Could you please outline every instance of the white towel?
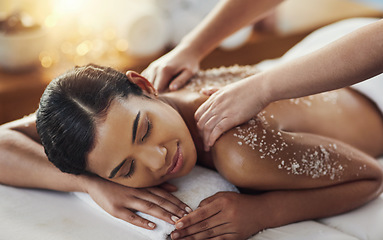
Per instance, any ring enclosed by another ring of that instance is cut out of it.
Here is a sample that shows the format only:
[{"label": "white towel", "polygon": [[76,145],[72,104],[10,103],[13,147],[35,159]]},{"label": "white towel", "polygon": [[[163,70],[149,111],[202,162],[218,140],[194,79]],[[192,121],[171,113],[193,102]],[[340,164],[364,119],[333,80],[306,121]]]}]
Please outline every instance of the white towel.
[{"label": "white towel", "polygon": [[[196,165],[187,176],[177,179],[170,182],[178,187],[178,191],[173,194],[188,205],[193,209],[196,209],[202,200],[221,191],[231,191],[238,192],[237,188],[226,180],[216,172]],[[110,215],[95,203],[89,195],[85,193],[77,192],[73,194],[83,200],[91,206],[105,213],[107,217],[113,218],[117,224],[121,224],[125,227],[129,227],[141,233],[151,239],[156,240],[167,239],[170,234],[175,228],[173,225],[149,215],[139,212],[137,214],[157,224],[157,228],[153,230],[149,230],[135,226],[120,219],[114,217]]]}]

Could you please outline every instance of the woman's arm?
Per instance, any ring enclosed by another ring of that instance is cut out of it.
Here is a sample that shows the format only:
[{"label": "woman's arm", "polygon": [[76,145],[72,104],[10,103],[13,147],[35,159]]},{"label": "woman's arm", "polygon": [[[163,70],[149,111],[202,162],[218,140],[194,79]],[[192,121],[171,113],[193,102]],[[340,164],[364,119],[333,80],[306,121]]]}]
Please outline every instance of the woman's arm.
[{"label": "woman's arm", "polygon": [[1,176],[0,183],[17,187],[38,188],[51,189],[61,191],[80,191],[85,192],[84,187],[88,177],[79,175],[79,176],[63,173],[49,162],[45,154],[42,146],[39,142],[35,124],[35,116],[31,115],[22,119],[0,126],[0,166]]},{"label": "woman's arm", "polygon": [[195,117],[198,122],[198,126],[203,136],[204,143],[207,149],[212,146],[222,133],[248,120],[272,102],[284,99],[295,98],[340,88],[348,86],[367,79],[383,72],[383,19],[359,29],[332,43],[314,52],[307,55],[282,64],[270,70],[249,77],[241,81],[228,85],[214,93],[195,113]]},{"label": "woman's arm", "polygon": [[[274,191],[256,195],[250,195],[227,192],[221,192],[201,202],[198,208],[193,212],[176,223],[176,229],[172,234],[172,239],[190,239],[197,240],[224,236],[227,240],[244,240],[264,229],[286,225],[295,222],[326,217],[342,213],[353,209],[363,204],[367,201],[377,196],[381,189],[381,183],[377,180],[369,180],[359,181],[336,185],[331,187],[303,190],[294,190]],[[369,195],[361,201],[360,195]]]},{"label": "woman's arm", "polygon": [[49,162],[40,143],[35,124],[35,114],[22,119],[0,126],[0,183],[7,185],[18,187],[47,189],[61,191],[75,191],[86,192],[103,208],[112,215],[138,226],[149,229],[153,229],[155,224],[147,220],[140,217],[129,209],[134,209],[154,216],[173,224],[179,218],[187,214],[186,205],[165,190],[158,188],[135,189],[126,187],[106,180],[94,175],[76,175],[64,173]]},{"label": "woman's arm", "polygon": [[[258,140],[257,146],[254,150],[244,144],[243,146],[235,145],[232,139],[232,132],[223,136],[212,152],[217,155],[215,163],[216,167],[225,178],[241,188],[269,191],[258,195],[248,195],[232,193],[220,193],[203,201],[198,209],[182,219],[176,224],[177,230],[172,235],[188,236],[192,239],[202,239],[215,236],[224,236],[228,239],[245,239],[263,229],[285,225],[294,222],[331,216],[348,211],[360,206],[377,197],[383,190],[383,170],[374,158],[345,143],[315,134],[286,132],[273,129],[263,129],[259,124],[254,133]],[[251,153],[258,156],[250,158]],[[231,149],[226,148],[231,143]],[[225,141],[229,144],[221,144]]]},{"label": "woman's arm", "polygon": [[190,77],[199,70],[199,62],[213,50],[227,37],[241,28],[252,23],[259,20],[272,9],[279,4],[283,0],[222,0],[216,6],[200,24],[184,37],[178,46],[173,50],[164,56],[152,63],[142,74],[153,82],[156,88],[161,91],[167,88],[169,82],[172,81],[170,85],[170,90],[175,90],[183,86]]}]

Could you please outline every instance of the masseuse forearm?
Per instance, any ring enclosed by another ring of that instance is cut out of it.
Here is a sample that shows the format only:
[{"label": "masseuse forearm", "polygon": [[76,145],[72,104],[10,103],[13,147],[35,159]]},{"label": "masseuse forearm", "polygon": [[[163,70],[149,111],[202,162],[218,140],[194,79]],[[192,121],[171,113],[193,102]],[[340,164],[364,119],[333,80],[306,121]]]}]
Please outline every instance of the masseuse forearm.
[{"label": "masseuse forearm", "polygon": [[243,27],[261,19],[267,12],[279,4],[283,0],[222,0],[217,5],[201,23],[186,36],[185,36],[180,45],[182,46],[186,46],[199,54],[199,59],[202,59],[220,44],[222,40]]},{"label": "masseuse forearm", "polygon": [[262,74],[262,80],[266,90],[269,93],[270,101],[299,97],[318,93],[348,86],[376,75],[383,72],[383,19],[356,31],[312,53],[277,67]]}]

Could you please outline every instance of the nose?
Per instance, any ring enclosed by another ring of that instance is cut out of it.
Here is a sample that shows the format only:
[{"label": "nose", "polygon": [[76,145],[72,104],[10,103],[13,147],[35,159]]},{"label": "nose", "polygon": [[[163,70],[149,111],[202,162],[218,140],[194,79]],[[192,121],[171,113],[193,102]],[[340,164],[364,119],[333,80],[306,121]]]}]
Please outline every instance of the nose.
[{"label": "nose", "polygon": [[149,146],[141,148],[138,155],[139,155],[140,162],[144,164],[147,168],[151,170],[152,172],[155,171],[162,169],[166,163],[166,161],[167,149],[163,146]]}]

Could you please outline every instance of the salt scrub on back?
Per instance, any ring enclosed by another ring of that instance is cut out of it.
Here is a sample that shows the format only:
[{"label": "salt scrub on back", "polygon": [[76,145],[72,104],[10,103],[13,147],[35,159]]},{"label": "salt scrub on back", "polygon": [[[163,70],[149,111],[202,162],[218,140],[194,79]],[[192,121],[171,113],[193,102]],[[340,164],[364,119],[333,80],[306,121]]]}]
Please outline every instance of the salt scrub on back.
[{"label": "salt scrub on back", "polygon": [[[273,160],[278,163],[278,169],[287,171],[287,174],[302,175],[310,176],[313,178],[317,178],[327,176],[332,180],[338,179],[342,176],[345,166],[343,166],[335,159],[339,159],[339,155],[336,151],[336,144],[330,144],[327,146],[321,145],[312,147],[311,149],[301,150],[292,153],[284,150],[293,144],[290,142],[286,142],[286,138],[281,131],[265,128],[266,121],[259,117],[250,120],[247,125],[243,125],[236,127],[235,137],[239,138],[238,145],[250,147],[253,151],[258,151],[260,158],[266,161]],[[264,110],[260,115],[265,114]],[[294,137],[287,136],[294,140]]]},{"label": "salt scrub on back", "polygon": [[[244,124],[235,128],[234,136],[238,138],[237,144],[244,147],[249,147],[254,151],[258,151],[260,158],[266,161],[272,160],[278,163],[277,168],[285,171],[289,174],[310,176],[311,178],[328,177],[332,180],[339,180],[347,166],[346,164],[342,165],[338,160],[340,156],[337,151],[337,144],[333,144],[314,146],[309,149],[297,148],[306,150],[298,150],[294,152],[288,151],[284,151],[289,147],[293,147],[293,142],[288,140],[294,140],[294,136],[288,136],[282,132],[271,128],[269,123],[266,118],[266,114],[269,119],[273,119],[274,115],[268,115],[266,111],[262,111],[256,116]],[[255,65],[241,66],[236,65],[229,67],[216,68],[198,72],[189,82],[184,88],[197,92],[204,88],[215,87],[221,87],[240,80],[260,72]],[[334,91],[317,94],[316,96],[310,96],[288,100],[290,104],[302,105],[309,108],[313,106],[315,98],[320,100],[329,104],[337,104],[338,98],[338,93]],[[366,166],[361,166],[360,171],[365,170]],[[342,112],[342,108],[338,108],[338,113]]]},{"label": "salt scrub on back", "polygon": [[243,66],[236,65],[229,67],[225,67],[215,68],[203,71],[198,72],[188,83],[185,88],[195,92],[199,92],[200,90],[204,88],[217,87],[221,87],[234,82],[238,81],[255,74],[260,72],[255,66],[251,65]]}]

